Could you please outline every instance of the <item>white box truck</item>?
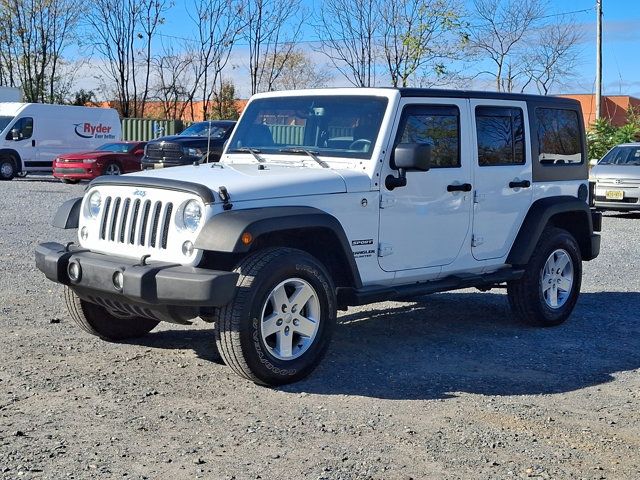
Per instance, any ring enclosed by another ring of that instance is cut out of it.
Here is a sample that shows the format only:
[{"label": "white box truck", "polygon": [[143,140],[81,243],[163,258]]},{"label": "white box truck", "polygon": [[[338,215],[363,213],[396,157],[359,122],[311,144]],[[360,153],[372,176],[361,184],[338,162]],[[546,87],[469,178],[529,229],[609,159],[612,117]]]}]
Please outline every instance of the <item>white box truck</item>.
[{"label": "white box truck", "polygon": [[0,102],[22,102],[22,93],[20,88],[0,86]]},{"label": "white box truck", "polygon": [[118,113],[115,109],[59,105],[23,103],[0,103],[0,180],[10,180],[19,174],[23,175],[30,172],[51,172],[53,160],[59,155],[72,152],[94,150],[103,143],[121,140],[121,125]]}]

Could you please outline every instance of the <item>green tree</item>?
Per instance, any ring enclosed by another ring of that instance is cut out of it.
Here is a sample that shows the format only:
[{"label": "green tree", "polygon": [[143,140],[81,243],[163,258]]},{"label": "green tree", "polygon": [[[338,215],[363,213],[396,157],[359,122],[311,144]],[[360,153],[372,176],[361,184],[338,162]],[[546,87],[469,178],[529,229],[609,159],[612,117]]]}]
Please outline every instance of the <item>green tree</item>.
[{"label": "green tree", "polygon": [[216,119],[227,120],[235,120],[239,118],[239,114],[236,107],[236,102],[235,87],[233,83],[229,81],[223,81],[219,92],[214,92],[214,102],[212,110],[210,114],[210,118],[216,120]]},{"label": "green tree", "polygon": [[587,133],[589,159],[599,159],[603,157],[606,152],[615,146],[624,143],[634,142],[640,140],[640,113],[631,107],[627,114],[627,119],[626,124],[618,127],[611,124],[610,120],[603,118],[595,121],[590,127]]}]

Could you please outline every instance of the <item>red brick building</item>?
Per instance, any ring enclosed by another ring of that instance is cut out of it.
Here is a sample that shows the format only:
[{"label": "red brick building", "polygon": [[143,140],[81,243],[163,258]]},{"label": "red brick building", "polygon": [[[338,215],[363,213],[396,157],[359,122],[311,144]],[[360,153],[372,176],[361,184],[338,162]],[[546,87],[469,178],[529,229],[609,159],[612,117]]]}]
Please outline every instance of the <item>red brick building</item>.
[{"label": "red brick building", "polygon": [[[626,95],[603,95],[601,105],[601,116],[610,120],[613,125],[618,126],[623,126],[626,122],[628,109],[633,108],[635,111],[640,112],[640,99],[638,98]],[[585,125],[588,129],[595,119],[595,94],[568,94],[559,96],[578,100],[581,104]]]}]

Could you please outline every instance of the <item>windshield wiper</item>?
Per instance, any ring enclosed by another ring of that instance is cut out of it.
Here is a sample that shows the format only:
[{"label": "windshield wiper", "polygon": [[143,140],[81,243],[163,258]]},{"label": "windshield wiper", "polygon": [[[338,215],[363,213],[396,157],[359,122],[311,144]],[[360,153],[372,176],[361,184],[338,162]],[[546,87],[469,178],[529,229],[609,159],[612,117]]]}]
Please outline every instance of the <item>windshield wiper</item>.
[{"label": "windshield wiper", "polygon": [[246,147],[239,147],[239,148],[228,150],[227,153],[232,153],[236,152],[243,153],[249,153],[260,163],[264,163],[267,161],[262,157],[259,155],[261,151],[257,149]]},{"label": "windshield wiper", "polygon": [[297,154],[304,153],[310,157],[320,165],[324,168],[331,168],[328,164],[322,160],[317,156],[317,152],[314,152],[310,150],[302,148],[284,148],[279,150],[279,152],[288,153],[292,153]]}]

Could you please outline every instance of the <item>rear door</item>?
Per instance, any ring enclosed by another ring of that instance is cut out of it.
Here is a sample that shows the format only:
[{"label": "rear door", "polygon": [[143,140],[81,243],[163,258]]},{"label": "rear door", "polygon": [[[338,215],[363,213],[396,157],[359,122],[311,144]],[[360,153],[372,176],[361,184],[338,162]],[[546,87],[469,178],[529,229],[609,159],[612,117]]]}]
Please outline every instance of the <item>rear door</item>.
[{"label": "rear door", "polygon": [[494,100],[471,100],[471,109],[475,139],[474,185],[475,189],[473,215],[472,255],[478,260],[484,260],[503,257],[507,255],[532,201],[532,180],[530,136],[526,102]]}]

